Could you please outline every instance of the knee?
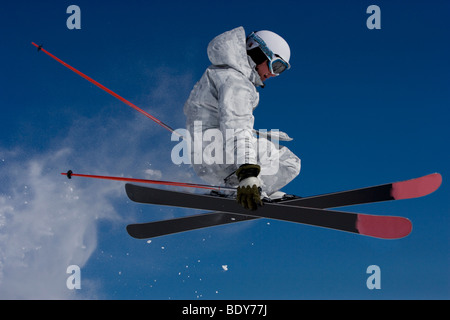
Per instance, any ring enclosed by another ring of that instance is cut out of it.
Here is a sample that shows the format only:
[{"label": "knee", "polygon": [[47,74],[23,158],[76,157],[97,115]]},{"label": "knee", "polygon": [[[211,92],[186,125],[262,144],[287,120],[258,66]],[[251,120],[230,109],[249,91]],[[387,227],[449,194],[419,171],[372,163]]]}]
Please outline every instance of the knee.
[{"label": "knee", "polygon": [[299,158],[295,155],[294,154],[291,163],[291,168],[293,176],[298,176],[301,170],[301,159]]}]

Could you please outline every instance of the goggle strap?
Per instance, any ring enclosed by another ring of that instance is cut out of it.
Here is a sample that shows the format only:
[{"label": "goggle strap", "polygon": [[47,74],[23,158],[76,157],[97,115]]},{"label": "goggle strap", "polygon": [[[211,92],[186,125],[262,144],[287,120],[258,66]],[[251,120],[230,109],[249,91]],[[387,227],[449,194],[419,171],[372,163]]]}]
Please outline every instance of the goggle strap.
[{"label": "goggle strap", "polygon": [[258,43],[260,48],[264,53],[267,57],[267,58],[271,60],[272,59],[274,55],[273,53],[267,46],[263,39],[262,39],[257,35],[253,32],[252,32],[249,37]]}]

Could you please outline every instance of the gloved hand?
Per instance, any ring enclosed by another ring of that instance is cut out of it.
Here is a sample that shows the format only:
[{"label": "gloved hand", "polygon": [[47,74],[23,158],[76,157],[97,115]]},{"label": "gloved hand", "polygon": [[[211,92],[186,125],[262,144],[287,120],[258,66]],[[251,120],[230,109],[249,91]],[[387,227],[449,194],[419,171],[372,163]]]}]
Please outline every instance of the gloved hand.
[{"label": "gloved hand", "polygon": [[253,164],[244,164],[235,172],[239,180],[239,186],[237,189],[237,200],[243,207],[247,209],[256,210],[259,205],[263,205],[261,198],[261,189],[259,180],[257,177],[260,172],[260,166]]}]

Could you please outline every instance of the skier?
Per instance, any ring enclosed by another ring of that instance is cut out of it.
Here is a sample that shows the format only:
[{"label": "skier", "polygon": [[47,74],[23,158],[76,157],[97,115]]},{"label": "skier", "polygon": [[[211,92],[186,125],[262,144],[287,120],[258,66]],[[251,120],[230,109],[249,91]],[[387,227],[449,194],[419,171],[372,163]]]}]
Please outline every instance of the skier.
[{"label": "skier", "polygon": [[[272,131],[272,141],[263,136],[256,137],[253,130],[254,120],[253,111],[259,103],[259,94],[255,88],[264,86],[264,82],[290,68],[290,47],[284,39],[271,31],[252,32],[247,38],[243,26],[216,36],[208,45],[207,52],[212,65],[208,67],[201,78],[194,87],[184,107],[187,129],[192,137],[204,134],[209,130],[221,130],[224,145],[223,152],[225,161],[212,161],[203,157],[201,163],[193,163],[194,170],[199,177],[211,184],[222,184],[237,187],[237,200],[245,208],[254,210],[262,203],[261,199],[266,197],[272,200],[278,200],[288,196],[280,190],[300,173],[301,160],[287,148],[278,146],[273,140],[276,133]],[[280,131],[277,138],[281,140],[293,140]],[[191,147],[191,159],[195,158],[194,152],[199,152],[198,148]],[[201,141],[201,152],[207,145],[206,141]],[[233,135],[229,135],[230,129]]]}]

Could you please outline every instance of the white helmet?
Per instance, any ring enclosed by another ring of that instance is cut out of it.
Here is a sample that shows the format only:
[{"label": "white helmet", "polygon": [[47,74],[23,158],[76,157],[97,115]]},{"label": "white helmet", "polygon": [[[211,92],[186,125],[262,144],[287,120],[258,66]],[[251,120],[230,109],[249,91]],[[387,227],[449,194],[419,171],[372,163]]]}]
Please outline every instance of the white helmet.
[{"label": "white helmet", "polygon": [[289,60],[291,55],[289,45],[282,37],[275,33],[267,30],[260,31],[254,32],[248,36],[246,46],[247,52],[257,47],[259,47],[268,59],[269,61],[269,67],[273,67],[272,73],[277,75],[285,70],[290,68]]}]

